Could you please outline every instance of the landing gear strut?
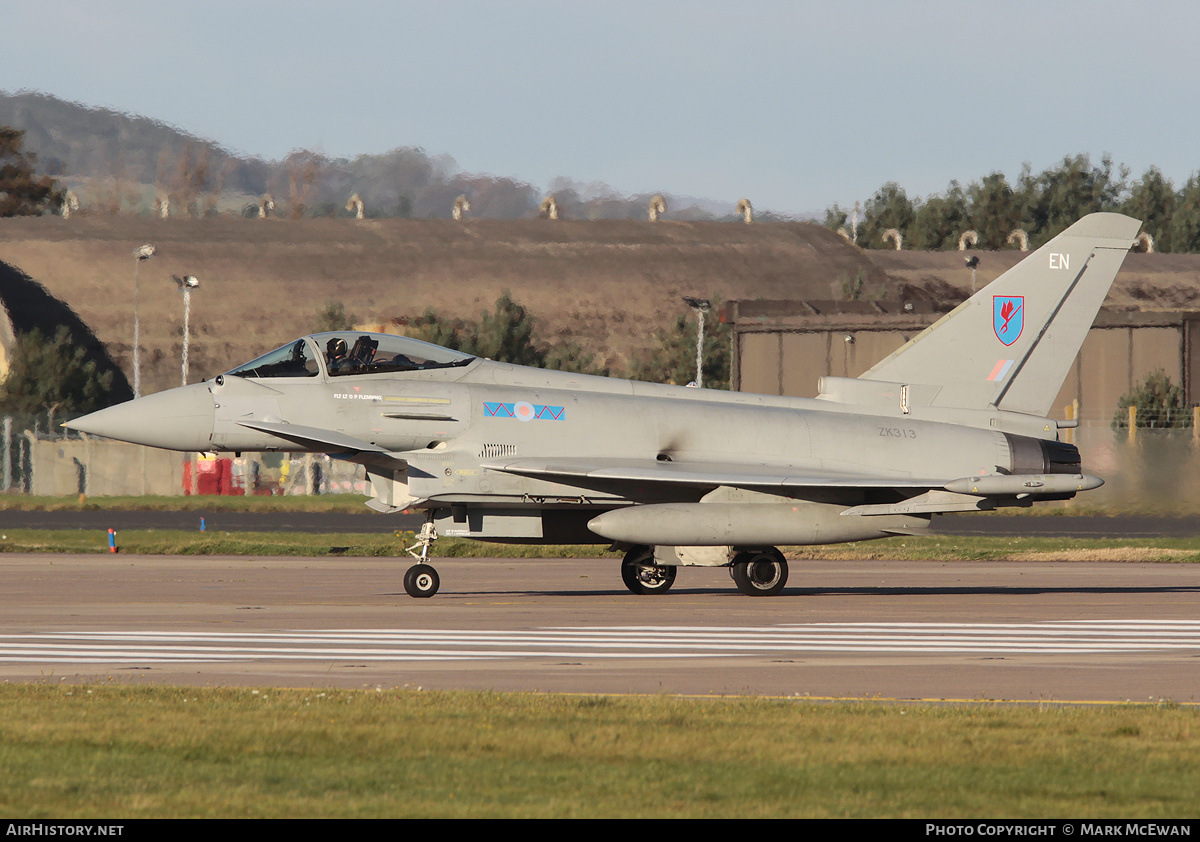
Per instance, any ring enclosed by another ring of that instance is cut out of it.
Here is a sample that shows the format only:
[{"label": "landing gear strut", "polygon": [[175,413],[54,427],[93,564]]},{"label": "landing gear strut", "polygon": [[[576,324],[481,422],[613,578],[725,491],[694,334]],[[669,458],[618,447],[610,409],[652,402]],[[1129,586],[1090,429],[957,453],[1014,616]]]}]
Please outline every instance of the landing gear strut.
[{"label": "landing gear strut", "polygon": [[730,570],[733,580],[742,593],[751,596],[772,596],[780,593],[786,584],[788,576],[788,565],[782,554],[775,548],[741,552],[733,560]]},{"label": "landing gear strut", "polygon": [[[427,563],[430,546],[438,538],[431,515],[417,535],[417,543],[406,549],[409,554],[421,562],[407,569],[404,579],[404,590],[413,598],[428,598],[436,594],[440,585],[440,579],[435,569]],[[417,547],[421,548],[419,553],[415,552]]]},{"label": "landing gear strut", "polygon": [[675,579],[677,570],[675,566],[662,566],[654,564],[654,547],[640,545],[632,547],[625,555],[621,567],[622,578],[627,588],[635,594],[661,594],[670,589]]}]

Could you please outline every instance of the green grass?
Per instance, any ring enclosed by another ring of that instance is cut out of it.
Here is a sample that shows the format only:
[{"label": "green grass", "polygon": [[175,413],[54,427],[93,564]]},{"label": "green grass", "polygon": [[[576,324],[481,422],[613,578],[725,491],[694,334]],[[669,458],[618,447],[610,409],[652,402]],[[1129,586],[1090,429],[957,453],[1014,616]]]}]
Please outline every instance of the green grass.
[{"label": "green grass", "polygon": [[[297,511],[365,513],[366,496],[353,494],[266,496],[235,496],[211,495],[88,497],[81,499],[78,495],[51,497],[10,493],[0,495],[0,510],[51,511],[91,510],[142,511]],[[962,514],[956,517],[973,517],[1045,516],[1054,517],[1136,515],[1155,517],[1173,517],[1194,516],[1200,512],[1182,500],[1176,509],[1160,502],[1114,504],[1103,506],[1090,504],[1085,496],[1076,501],[1058,504],[1043,504],[1030,507],[1005,508],[990,512]]]},{"label": "green grass", "polygon": [[[1200,562],[1200,538],[1081,539],[1049,537],[937,536],[904,537],[826,546],[783,548],[790,559],[884,559],[952,561],[1027,560],[1134,561],[1189,563]],[[182,530],[120,530],[116,536],[120,554],[354,556],[390,557],[400,555],[416,542],[412,532],[347,534],[283,532],[237,532]],[[436,557],[582,558],[618,557],[604,545],[497,544],[454,538],[439,538],[432,553]],[[108,534],[101,530],[43,530],[9,529],[0,534],[0,553],[108,553]]]},{"label": "green grass", "polygon": [[952,706],[815,702],[750,698],[698,699],[449,692],[178,688],[169,687],[2,685],[0,700],[0,812],[27,818],[138,817],[1069,817],[1167,818],[1195,816],[1195,783],[1200,772],[1200,710],[1181,706],[1013,707],[972,704]]},{"label": "green grass", "polygon": [[1034,560],[1080,560],[1200,562],[1200,537],[1174,538],[1090,538],[932,535],[919,537],[899,537],[866,542],[855,542],[828,546],[792,548],[787,557],[803,559],[884,559],[949,561]]},{"label": "green grass", "polygon": [[261,512],[286,511],[367,513],[364,503],[370,498],[362,495],[350,494],[275,496],[236,496],[214,495],[81,497],[77,496],[55,497],[14,494],[0,494],[0,510],[29,511],[238,511]]},{"label": "green grass", "polygon": [[[398,556],[416,542],[412,531],[392,533],[226,532],[215,530],[131,530],[117,531],[117,547],[121,554],[335,556]],[[47,530],[9,529],[0,534],[0,553],[109,553],[108,534],[103,530]],[[440,557],[587,558],[617,556],[607,551],[607,545],[521,545],[493,544],[455,538],[438,538],[433,555]]]}]

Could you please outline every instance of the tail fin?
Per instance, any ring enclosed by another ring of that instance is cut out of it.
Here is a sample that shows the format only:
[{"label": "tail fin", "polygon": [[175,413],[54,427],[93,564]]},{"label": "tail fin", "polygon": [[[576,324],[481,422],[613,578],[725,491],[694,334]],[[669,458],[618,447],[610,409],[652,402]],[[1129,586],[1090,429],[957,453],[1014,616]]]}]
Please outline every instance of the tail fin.
[{"label": "tail fin", "polygon": [[1097,213],[1084,217],[862,375],[861,379],[940,386],[933,406],[977,408],[992,407],[1046,417],[1142,222],[1115,213]]}]

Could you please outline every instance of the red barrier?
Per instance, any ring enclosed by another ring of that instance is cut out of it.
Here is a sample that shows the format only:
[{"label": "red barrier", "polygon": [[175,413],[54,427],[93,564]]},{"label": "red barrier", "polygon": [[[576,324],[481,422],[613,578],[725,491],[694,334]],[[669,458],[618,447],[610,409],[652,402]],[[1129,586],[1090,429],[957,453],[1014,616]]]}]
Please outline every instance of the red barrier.
[{"label": "red barrier", "polygon": [[189,459],[183,466],[183,491],[186,496],[192,494],[192,468],[196,467],[196,486],[195,493],[199,495],[228,495],[241,494],[240,489],[235,492],[232,481],[232,458],[207,458],[203,457],[194,461]]}]

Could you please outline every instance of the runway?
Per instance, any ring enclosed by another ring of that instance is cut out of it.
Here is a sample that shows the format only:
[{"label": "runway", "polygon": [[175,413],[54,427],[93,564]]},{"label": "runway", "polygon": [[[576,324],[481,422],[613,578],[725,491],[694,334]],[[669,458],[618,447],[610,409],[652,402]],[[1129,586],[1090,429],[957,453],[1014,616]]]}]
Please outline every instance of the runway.
[{"label": "runway", "polygon": [[779,598],[749,598],[736,592],[725,569],[684,569],[668,595],[634,596],[620,584],[616,560],[445,559],[438,562],[444,590],[431,600],[410,600],[399,586],[405,563],[383,559],[6,555],[0,558],[0,681],[119,682],[218,686],[393,687],[606,693],[751,694],[792,697],[1103,702],[1200,701],[1200,567],[1186,564],[1005,562],[813,561],[793,563],[790,585]]}]

